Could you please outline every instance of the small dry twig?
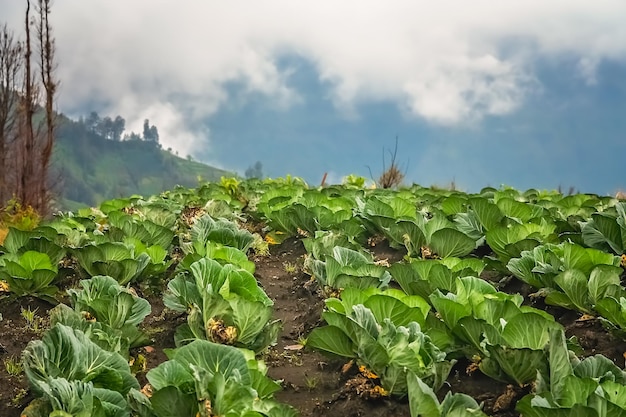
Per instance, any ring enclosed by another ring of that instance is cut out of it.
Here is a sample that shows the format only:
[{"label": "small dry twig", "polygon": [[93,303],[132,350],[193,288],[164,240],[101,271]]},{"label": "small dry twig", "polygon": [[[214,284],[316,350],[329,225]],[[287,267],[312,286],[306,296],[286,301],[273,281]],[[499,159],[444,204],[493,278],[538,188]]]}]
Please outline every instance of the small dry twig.
[{"label": "small dry twig", "polygon": [[[385,159],[383,154],[383,172],[376,183],[378,187],[383,188],[392,188],[397,187],[402,184],[405,176],[405,173],[401,171],[396,161],[398,145],[398,136],[396,138],[395,146],[393,152],[388,151],[390,155],[391,159],[391,164],[388,169],[385,166]],[[370,171],[370,176],[372,176],[371,170],[368,166],[368,170]]]}]

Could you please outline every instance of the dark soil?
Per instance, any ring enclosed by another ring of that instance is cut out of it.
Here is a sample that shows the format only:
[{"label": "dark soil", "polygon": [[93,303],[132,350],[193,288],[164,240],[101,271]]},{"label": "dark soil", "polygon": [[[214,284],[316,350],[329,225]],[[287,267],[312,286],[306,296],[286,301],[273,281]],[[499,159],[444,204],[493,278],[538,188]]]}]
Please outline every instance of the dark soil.
[{"label": "dark soil", "polygon": [[[0,415],[10,417],[19,416],[21,411],[33,398],[29,391],[27,381],[21,369],[13,371],[11,365],[21,366],[21,354],[27,344],[32,340],[40,339],[45,329],[49,327],[47,320],[48,312],[53,306],[36,298],[25,298],[8,302],[4,300],[0,300],[0,313],[2,317],[0,324],[0,357],[2,361],[0,369]],[[34,319],[29,323],[24,316],[28,310],[35,313]]]},{"label": "dark soil", "polygon": [[[272,247],[270,256],[256,256],[256,276],[260,284],[275,303],[275,315],[283,322],[283,330],[277,344],[264,357],[271,377],[282,381],[283,391],[276,395],[278,400],[290,404],[299,410],[301,417],[353,417],[362,416],[385,417],[410,417],[407,399],[366,398],[361,389],[367,382],[358,373],[355,366],[348,366],[345,361],[332,360],[300,344],[312,329],[322,324],[320,317],[324,304],[318,285],[302,270],[305,253],[302,243],[296,239],[288,239],[280,245]],[[47,325],[48,312],[53,306],[37,299],[26,298],[18,300],[0,300],[0,357],[3,363],[0,369],[0,417],[18,417],[21,411],[32,399],[24,373],[11,376],[7,370],[12,362],[19,361],[21,353],[29,341],[40,338]],[[597,319],[582,317],[579,313],[544,305],[541,300],[530,297],[532,290],[514,279],[499,285],[500,290],[524,294],[528,304],[547,310],[564,326],[568,337],[576,336],[586,355],[603,354],[623,368],[626,343],[608,332]],[[453,369],[447,383],[439,394],[442,398],[448,391],[466,393],[481,402],[487,415],[501,417],[519,417],[514,409],[516,401],[529,392],[531,387],[517,387],[491,380],[478,371],[467,373],[469,362],[461,359]],[[154,340],[153,345],[130,352],[132,356],[145,358],[145,367],[138,366],[137,376],[142,386],[146,381],[144,373],[167,359],[162,349],[174,347],[173,337],[175,328],[186,320],[184,315],[164,308],[161,295],[143,295],[152,304],[152,312],[146,319],[144,326]],[[371,247],[377,261],[387,260],[391,263],[401,260],[405,253],[390,248],[384,240]],[[29,324],[22,313],[22,309],[35,311],[36,320]]]}]

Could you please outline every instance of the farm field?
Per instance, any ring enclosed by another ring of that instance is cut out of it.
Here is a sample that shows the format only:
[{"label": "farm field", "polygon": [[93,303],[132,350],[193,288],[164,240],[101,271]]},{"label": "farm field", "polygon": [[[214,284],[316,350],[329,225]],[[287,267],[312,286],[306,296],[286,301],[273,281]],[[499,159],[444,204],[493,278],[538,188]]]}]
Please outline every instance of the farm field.
[{"label": "farm field", "polygon": [[31,230],[9,229],[0,250],[2,289],[0,331],[0,415],[5,416],[314,416],[626,416],[626,412],[624,251],[626,246],[626,202],[607,196],[487,188],[476,194],[411,186],[397,190],[368,189],[356,178],[341,186],[311,188],[295,177],[266,181],[225,179],[193,189],[179,188],[158,195],[105,201],[100,207],[62,214]]}]

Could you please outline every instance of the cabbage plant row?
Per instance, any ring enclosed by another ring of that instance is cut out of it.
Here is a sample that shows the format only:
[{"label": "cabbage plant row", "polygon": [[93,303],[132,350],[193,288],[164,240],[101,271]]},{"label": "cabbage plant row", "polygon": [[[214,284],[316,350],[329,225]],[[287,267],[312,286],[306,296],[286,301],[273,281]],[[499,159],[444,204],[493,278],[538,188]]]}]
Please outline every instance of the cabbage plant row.
[{"label": "cabbage plant row", "polygon": [[[85,278],[80,288],[67,291],[72,307],[60,306],[53,310],[53,327],[23,354],[33,389],[40,397],[29,409],[32,416],[58,409],[58,415],[128,415],[131,408],[136,415],[293,415],[293,411],[271,399],[279,385],[265,377],[265,366],[254,357],[275,342],[281,323],[272,320],[272,302],[257,284],[246,251],[263,251],[265,243],[276,244],[288,237],[301,238],[307,250],[306,270],[318,282],[326,299],[322,316],[327,324],[308,335],[307,346],[337,357],[351,359],[380,381],[379,395],[408,396],[412,416],[483,415],[478,403],[463,394],[449,394],[440,402],[436,395],[458,358],[469,359],[477,371],[497,380],[533,388],[533,393],[518,402],[518,410],[525,416],[626,415],[622,392],[625,381],[623,372],[601,355],[578,361],[576,340],[565,340],[564,330],[549,313],[528,306],[521,295],[500,292],[497,284],[482,279],[486,275],[518,279],[534,287],[546,303],[597,316],[611,329],[621,331],[626,324],[626,294],[622,283],[626,238],[626,203],[609,197],[581,194],[564,196],[556,192],[487,188],[475,194],[413,186],[397,190],[366,189],[350,184],[311,189],[302,180],[289,178],[266,181],[225,179],[193,189],[179,188],[145,199],[138,196],[108,201],[99,207],[61,214],[43,226],[27,231],[11,229],[0,251],[0,275],[13,297],[29,295],[52,301],[60,297],[57,288],[66,276],[77,272]],[[171,309],[187,313],[187,323],[176,330],[176,348],[168,353],[169,360],[147,374],[153,392],[140,392],[127,368],[128,350],[148,342],[138,326],[150,309],[127,285],[166,286],[164,303]],[[382,241],[407,254],[403,260],[390,265],[374,257],[369,249]],[[73,369],[58,358],[93,357],[104,362]],[[241,227],[248,223],[256,225],[265,240]]]},{"label": "cabbage plant row", "polygon": [[[218,200],[207,200],[201,204],[168,201],[166,195],[146,200],[136,197],[105,202],[100,207],[62,214],[44,225],[29,231],[11,229],[1,248],[0,270],[10,297],[33,296],[55,303],[66,300],[51,310],[51,326],[40,339],[29,343],[22,355],[25,372],[36,398],[22,413],[26,416],[217,416],[295,416],[295,410],[274,400],[273,395],[281,386],[266,376],[267,367],[256,356],[276,341],[280,323],[272,318],[273,304],[253,277],[254,265],[245,254],[254,241],[263,241],[237,225],[235,213]],[[151,310],[149,302],[138,296],[132,286],[145,289],[167,283],[164,304],[187,314],[188,322],[176,331],[176,348],[167,351],[168,360],[147,373],[148,385],[141,389],[128,362],[134,360],[130,350],[152,343],[140,325]],[[64,276],[83,276],[79,288],[70,288],[63,295],[55,285],[63,285]]]},{"label": "cabbage plant row", "polygon": [[[476,195],[453,192],[438,192],[417,187],[398,191],[326,188],[314,191],[292,184],[267,190],[256,200],[257,215],[282,234],[303,236],[309,256],[305,265],[328,297],[323,315],[326,326],[313,330],[306,345],[333,355],[354,359],[378,376],[386,395],[408,395],[413,416],[481,415],[478,405],[469,398],[448,396],[444,406],[434,396],[455,360],[463,356],[473,362],[476,369],[493,379],[522,386],[533,385],[533,393],[520,400],[517,409],[525,416],[622,415],[626,410],[623,400],[625,374],[608,359],[599,355],[579,361],[569,349],[580,350],[575,339],[565,341],[564,330],[549,313],[524,305],[522,295],[501,292],[479,276],[486,270],[504,277],[512,275],[536,288],[546,303],[600,316],[609,327],[622,329],[626,304],[622,284],[625,217],[626,204],[611,198],[588,195],[565,196],[555,193],[486,189]],[[406,250],[405,260],[390,266],[376,261],[366,248],[382,236],[393,247]]]}]

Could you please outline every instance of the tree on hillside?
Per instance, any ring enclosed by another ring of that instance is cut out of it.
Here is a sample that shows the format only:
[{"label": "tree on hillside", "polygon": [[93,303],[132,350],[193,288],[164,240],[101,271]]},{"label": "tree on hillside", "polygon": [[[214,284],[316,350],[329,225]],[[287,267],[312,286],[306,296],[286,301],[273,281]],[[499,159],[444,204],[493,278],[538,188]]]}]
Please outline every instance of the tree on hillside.
[{"label": "tree on hillside", "polygon": [[159,141],[159,136],[157,128],[155,125],[150,126],[149,119],[145,119],[144,121],[143,128],[143,137],[145,141],[158,143]]},{"label": "tree on hillside", "polygon": [[113,139],[112,133],[113,129],[113,120],[109,117],[107,116],[102,119],[101,119],[100,123],[96,132],[101,136],[109,140]]},{"label": "tree on hillside", "polygon": [[122,135],[125,130],[125,119],[118,115],[113,121],[112,126],[112,139],[116,141],[120,141],[122,137]]},{"label": "tree on hillside", "polygon": [[108,116],[101,120],[97,130],[98,134],[109,140],[120,141],[123,133],[125,129],[125,121],[122,117],[118,115],[114,120],[109,117]]},{"label": "tree on hillside", "polygon": [[93,111],[85,118],[84,122],[87,129],[92,132],[96,133],[97,129],[99,128],[100,122],[100,118],[97,112]]},{"label": "tree on hillside", "polygon": [[248,179],[254,178],[261,179],[263,178],[262,165],[263,164],[259,161],[258,160],[255,164],[247,168],[245,172],[245,177]]},{"label": "tree on hillside", "polygon": [[125,119],[119,115],[113,119],[107,116],[101,119],[97,112],[93,111],[84,119],[83,123],[88,130],[109,140],[120,141],[125,130]]},{"label": "tree on hillside", "polygon": [[82,121],[86,128],[93,133],[101,136],[106,139],[116,141],[139,141],[143,140],[149,142],[156,143],[159,148],[159,135],[157,127],[150,124],[148,119],[144,119],[143,131],[143,135],[133,132],[124,134],[126,121],[122,116],[118,115],[113,119],[107,115],[102,119],[97,112],[93,111]]},{"label": "tree on hillside", "polygon": [[141,135],[138,134],[134,132],[132,132],[129,134],[124,135],[124,141],[141,141],[142,139]]}]

